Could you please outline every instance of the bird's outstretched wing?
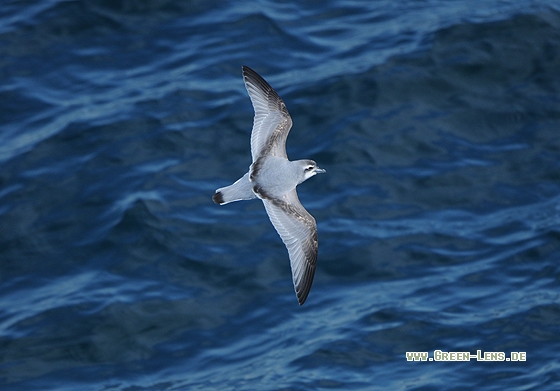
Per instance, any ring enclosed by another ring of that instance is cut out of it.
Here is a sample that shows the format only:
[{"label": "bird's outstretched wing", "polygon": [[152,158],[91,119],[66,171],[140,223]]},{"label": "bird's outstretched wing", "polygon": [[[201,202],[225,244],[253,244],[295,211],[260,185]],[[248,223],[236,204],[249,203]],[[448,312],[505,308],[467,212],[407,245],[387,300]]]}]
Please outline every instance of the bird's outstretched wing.
[{"label": "bird's outstretched wing", "polygon": [[255,113],[251,138],[251,150],[253,163],[262,155],[269,154],[276,156],[287,157],[285,146],[287,137],[292,125],[292,120],[284,103],[280,97],[262,77],[249,67],[243,66],[242,68],[245,85],[253,105]]},{"label": "bird's outstretched wing", "polygon": [[279,199],[263,199],[266,210],[271,221],[287,248],[288,249],[295,291],[300,305],[303,305],[308,295],[312,285],[315,271],[318,252],[318,248],[317,229],[315,219],[305,209],[300,202],[297,195],[296,188]]}]

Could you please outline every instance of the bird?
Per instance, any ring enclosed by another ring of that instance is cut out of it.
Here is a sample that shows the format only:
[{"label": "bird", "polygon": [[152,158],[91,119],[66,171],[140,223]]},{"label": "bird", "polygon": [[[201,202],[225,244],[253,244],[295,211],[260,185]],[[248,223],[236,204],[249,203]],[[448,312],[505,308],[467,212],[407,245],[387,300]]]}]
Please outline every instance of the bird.
[{"label": "bird", "polygon": [[242,66],[243,79],[255,112],[250,140],[252,160],[248,172],[230,186],[218,188],[212,198],[215,203],[222,205],[236,201],[258,198],[262,201],[271,222],[288,250],[295,293],[300,306],[306,301],[313,282],[318,254],[318,245],[317,226],[314,217],[304,208],[299,200],[296,189],[297,185],[318,174],[327,172],[318,166],[316,162],[308,159],[289,161],[286,151],[286,140],[292,125],[292,120],[284,102],[272,87],[257,72],[246,66]]}]

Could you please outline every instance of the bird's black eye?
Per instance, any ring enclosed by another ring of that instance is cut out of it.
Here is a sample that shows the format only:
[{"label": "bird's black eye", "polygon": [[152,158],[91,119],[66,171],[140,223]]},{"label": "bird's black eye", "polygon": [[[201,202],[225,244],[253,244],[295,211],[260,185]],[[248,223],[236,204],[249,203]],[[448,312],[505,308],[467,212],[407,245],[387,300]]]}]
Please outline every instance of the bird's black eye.
[{"label": "bird's black eye", "polygon": [[305,168],[305,171],[308,172],[312,170],[313,170],[314,167],[313,166],[309,166]]}]

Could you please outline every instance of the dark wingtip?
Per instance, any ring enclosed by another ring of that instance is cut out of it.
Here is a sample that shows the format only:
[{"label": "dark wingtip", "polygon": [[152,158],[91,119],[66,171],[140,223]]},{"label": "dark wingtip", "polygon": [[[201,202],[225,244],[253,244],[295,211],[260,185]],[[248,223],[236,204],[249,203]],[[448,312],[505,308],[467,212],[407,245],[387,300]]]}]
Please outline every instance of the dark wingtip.
[{"label": "dark wingtip", "polygon": [[302,282],[296,289],[296,294],[300,307],[305,303],[311,289],[313,283],[315,271],[315,266],[307,266],[305,272]]},{"label": "dark wingtip", "polygon": [[242,73],[244,78],[247,79],[255,81],[257,81],[262,78],[258,73],[249,67],[244,65],[242,67]]},{"label": "dark wingtip", "polygon": [[254,70],[247,66],[243,65],[242,68],[242,72],[246,83],[249,82],[253,84],[258,88],[268,93],[272,93],[276,95],[277,99],[281,100],[277,93],[274,90],[267,81]]},{"label": "dark wingtip", "polygon": [[212,200],[217,204],[220,204],[224,203],[223,195],[222,192],[217,192],[212,196]]},{"label": "dark wingtip", "polygon": [[254,70],[249,67],[245,65],[242,65],[242,71],[243,73],[250,72],[257,73]]},{"label": "dark wingtip", "polygon": [[299,305],[302,306],[305,302],[307,298],[311,287],[310,286],[305,288],[304,289],[304,290],[300,292],[297,292],[296,290],[296,294],[298,301]]}]

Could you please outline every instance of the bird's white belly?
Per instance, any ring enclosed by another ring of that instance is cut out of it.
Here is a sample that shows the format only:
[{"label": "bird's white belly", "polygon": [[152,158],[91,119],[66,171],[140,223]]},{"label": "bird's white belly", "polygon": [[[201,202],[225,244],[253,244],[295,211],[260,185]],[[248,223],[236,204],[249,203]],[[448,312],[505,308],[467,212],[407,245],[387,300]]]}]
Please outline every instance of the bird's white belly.
[{"label": "bird's white belly", "polygon": [[279,198],[295,188],[298,183],[295,173],[293,172],[294,168],[288,160],[284,158],[273,156],[268,156],[257,162],[257,169],[252,179],[255,193],[261,198]]}]

